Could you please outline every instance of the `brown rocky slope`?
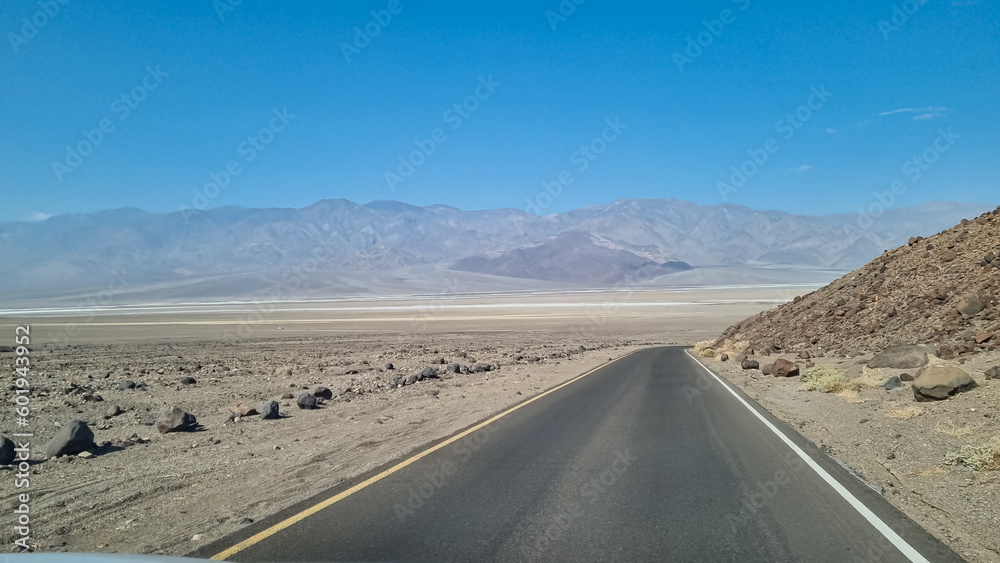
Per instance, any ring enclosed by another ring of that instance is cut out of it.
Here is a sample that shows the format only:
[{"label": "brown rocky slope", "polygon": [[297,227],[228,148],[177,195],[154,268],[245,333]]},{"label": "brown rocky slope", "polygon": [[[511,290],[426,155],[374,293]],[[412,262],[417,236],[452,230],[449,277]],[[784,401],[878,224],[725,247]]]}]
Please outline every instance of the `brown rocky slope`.
[{"label": "brown rocky slope", "polygon": [[821,289],[731,326],[719,337],[718,344],[747,341],[751,350],[763,352],[782,350],[811,350],[822,355],[854,356],[900,344],[927,343],[940,348],[942,357],[970,355],[1000,345],[1000,212],[999,208],[926,239],[914,238],[906,245],[887,252],[865,266]]}]

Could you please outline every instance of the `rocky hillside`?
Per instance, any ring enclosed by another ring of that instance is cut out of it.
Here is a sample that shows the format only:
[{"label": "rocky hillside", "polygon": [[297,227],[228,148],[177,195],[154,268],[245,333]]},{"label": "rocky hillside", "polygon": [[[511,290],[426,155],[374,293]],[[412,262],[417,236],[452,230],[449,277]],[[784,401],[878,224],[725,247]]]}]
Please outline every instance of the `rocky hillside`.
[{"label": "rocky hillside", "polygon": [[999,208],[926,239],[913,237],[908,244],[885,253],[874,261],[821,289],[736,324],[724,332],[719,343],[746,341],[756,350],[805,349],[840,355],[858,355],[893,345],[923,343],[936,345],[944,359],[1000,346],[1000,212]]}]

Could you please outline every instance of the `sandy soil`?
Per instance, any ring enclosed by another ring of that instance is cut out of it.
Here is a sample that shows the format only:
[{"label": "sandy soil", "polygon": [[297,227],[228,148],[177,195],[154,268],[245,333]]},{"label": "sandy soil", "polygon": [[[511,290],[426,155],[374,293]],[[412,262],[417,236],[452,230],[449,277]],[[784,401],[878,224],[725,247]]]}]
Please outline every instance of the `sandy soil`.
[{"label": "sandy soil", "polygon": [[[355,476],[390,462],[612,359],[649,345],[689,344],[717,333],[729,324],[804,291],[798,288],[691,292],[629,292],[292,304],[276,304],[263,312],[258,304],[222,304],[213,306],[134,308],[82,312],[48,311],[0,318],[0,334],[12,335],[18,323],[32,326],[32,399],[31,543],[46,551],[100,551],[181,555]],[[89,423],[101,448],[94,457],[67,456],[44,461],[44,446],[60,427],[75,418]],[[444,361],[463,364],[488,363],[493,371],[450,375],[394,388],[393,379]],[[197,432],[159,434],[154,427],[159,411],[174,404],[195,415],[204,428]],[[230,421],[228,406],[236,400],[255,405],[277,399],[286,418],[269,422],[253,417]],[[316,411],[299,410],[292,398],[321,384],[337,396]],[[10,515],[18,490],[3,487],[0,504]],[[10,526],[0,528],[3,541],[10,546],[14,534]],[[1,352],[0,364],[14,366],[14,352]],[[118,383],[127,379],[140,384],[138,389],[119,390]],[[13,484],[13,470],[4,468],[0,479]],[[107,409],[115,404],[125,412],[108,418]],[[2,389],[4,402],[11,405],[13,389]],[[184,377],[195,378],[195,384],[181,384]]]},{"label": "sandy soil", "polygon": [[[703,360],[708,366],[737,385],[773,414],[788,422],[804,436],[849,467],[908,516],[951,547],[964,558],[973,563],[1000,561],[1000,474],[995,471],[974,471],[960,465],[944,465],[943,457],[965,445],[979,445],[1000,434],[1000,381],[984,379],[984,370],[1000,363],[1000,353],[994,352],[959,361],[943,361],[932,358],[933,363],[961,367],[977,381],[979,387],[943,401],[917,404],[908,384],[893,390],[861,389],[856,397],[801,391],[799,378],[778,378],[762,375],[760,371],[745,371],[731,361]],[[813,359],[817,364],[836,366],[847,371],[848,375],[883,382],[892,376],[916,370],[888,369],[869,370],[860,363],[872,356]],[[762,364],[778,357],[759,358]]]}]

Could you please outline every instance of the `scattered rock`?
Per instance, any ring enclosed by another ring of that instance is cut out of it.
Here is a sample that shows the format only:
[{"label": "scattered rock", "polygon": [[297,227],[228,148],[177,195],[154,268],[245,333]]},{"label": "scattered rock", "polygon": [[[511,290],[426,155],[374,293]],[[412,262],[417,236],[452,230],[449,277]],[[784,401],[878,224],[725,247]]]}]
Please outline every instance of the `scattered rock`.
[{"label": "scattered rock", "polygon": [[967,391],[976,387],[976,383],[973,378],[960,368],[937,366],[924,368],[914,380],[911,386],[916,400],[922,402],[945,399],[957,393]]},{"label": "scattered rock", "polygon": [[885,382],[884,387],[887,390],[898,388],[902,386],[902,381],[901,377],[894,376],[890,378]]},{"label": "scattered rock", "polygon": [[83,459],[89,459],[95,457],[93,453],[85,450],[77,454],[77,457]]},{"label": "scattered rock", "polygon": [[297,401],[297,405],[300,409],[304,409],[309,410],[317,408],[317,401],[316,397],[309,393],[303,393],[298,397]]},{"label": "scattered rock", "polygon": [[436,389],[432,389],[425,391],[428,395],[437,397],[439,395],[440,391]]},{"label": "scattered rock", "polygon": [[982,311],[985,307],[985,306],[981,298],[977,295],[969,295],[962,299],[959,303],[957,307],[958,312],[966,319],[973,317]]},{"label": "scattered rock", "polygon": [[61,455],[70,455],[79,453],[96,447],[93,432],[85,422],[77,420],[72,420],[61,428],[50,441],[47,445],[45,450],[47,459]]},{"label": "scattered rock", "polygon": [[105,418],[111,418],[120,415],[123,411],[120,406],[116,405],[111,405],[106,409],[104,414]]},{"label": "scattered rock", "polygon": [[748,359],[744,359],[741,363],[742,369],[747,370],[755,370],[760,368],[759,362],[756,360]]},{"label": "scattered rock", "polygon": [[446,366],[445,371],[448,373],[457,373],[455,374],[461,373],[460,365],[457,363],[451,363]]},{"label": "scattered rock", "polygon": [[797,377],[800,373],[800,369],[798,365],[788,360],[783,359],[779,359],[773,364],[773,368],[771,374],[776,377]]},{"label": "scattered rock", "polygon": [[490,364],[480,363],[475,363],[470,367],[470,371],[474,373],[488,372],[492,370],[492,366]]},{"label": "scattered rock", "polygon": [[928,362],[928,347],[920,345],[900,345],[898,346],[892,346],[875,355],[868,363],[868,367],[875,368],[911,369],[926,366]]},{"label": "scattered rock", "polygon": [[986,370],[985,374],[987,380],[996,380],[1000,379],[1000,366],[994,366]]},{"label": "scattered rock", "polygon": [[136,388],[136,383],[131,380],[123,380],[117,385],[118,390],[127,390]]},{"label": "scattered rock", "polygon": [[775,367],[775,362],[765,364],[765,365],[761,367],[761,371],[763,375],[773,375]]},{"label": "scattered rock", "polygon": [[181,385],[193,385],[197,383],[196,379],[192,377],[185,377],[180,380]]},{"label": "scattered rock", "polygon": [[195,430],[198,424],[195,416],[182,410],[182,409],[175,405],[166,408],[161,412],[156,422],[156,429],[162,434],[173,432],[187,432]]},{"label": "scattered rock", "polygon": [[908,373],[902,373],[899,377],[900,380],[904,382],[909,382],[914,380],[912,379],[914,379],[912,375]]},{"label": "scattered rock", "polygon": [[802,359],[806,360],[811,359],[811,354],[807,351],[802,351],[797,354],[798,359]]},{"label": "scattered rock", "polygon": [[333,398],[333,392],[328,388],[322,386],[317,388],[313,391],[312,395],[319,399],[330,400]]},{"label": "scattered rock", "polygon": [[425,379],[438,378],[438,372],[436,368],[428,367],[423,369],[420,373],[420,378]]},{"label": "scattered rock", "polygon": [[236,416],[241,416],[239,417],[255,415],[259,413],[256,408],[251,406],[245,402],[240,402],[236,402],[230,405],[229,410]]},{"label": "scattered rock", "polygon": [[0,465],[8,465],[12,464],[16,457],[15,447],[15,443],[6,437],[0,437]]},{"label": "scattered rock", "polygon": [[724,353],[722,355],[721,353],[720,359],[722,362],[726,362],[730,359],[729,358],[728,354]]},{"label": "scattered rock", "polygon": [[410,385],[414,384],[420,380],[420,374],[410,374],[406,375],[402,382],[403,385]]},{"label": "scattered rock", "polygon": [[279,403],[276,401],[271,401],[266,403],[262,406],[261,413],[261,418],[265,420],[271,420],[280,418],[279,409]]},{"label": "scattered rock", "polygon": [[391,363],[386,363],[384,367],[384,369],[388,370],[392,370],[395,369],[393,364]]},{"label": "scattered rock", "polygon": [[952,250],[946,250],[941,253],[940,257],[943,262],[951,262],[958,258],[958,254]]}]

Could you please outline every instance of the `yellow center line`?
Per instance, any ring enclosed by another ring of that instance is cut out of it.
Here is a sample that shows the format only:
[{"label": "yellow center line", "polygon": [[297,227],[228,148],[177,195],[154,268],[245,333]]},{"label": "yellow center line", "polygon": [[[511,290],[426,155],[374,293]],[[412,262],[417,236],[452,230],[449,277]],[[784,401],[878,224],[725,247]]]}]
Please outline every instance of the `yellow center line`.
[{"label": "yellow center line", "polygon": [[428,455],[449,445],[474,432],[545,396],[571,384],[614,362],[634,354],[637,350],[617,359],[600,365],[566,382],[521,403],[430,448],[409,458],[390,468],[340,493],[298,513],[211,557],[212,560],[225,560],[306,518],[401,470]]}]

